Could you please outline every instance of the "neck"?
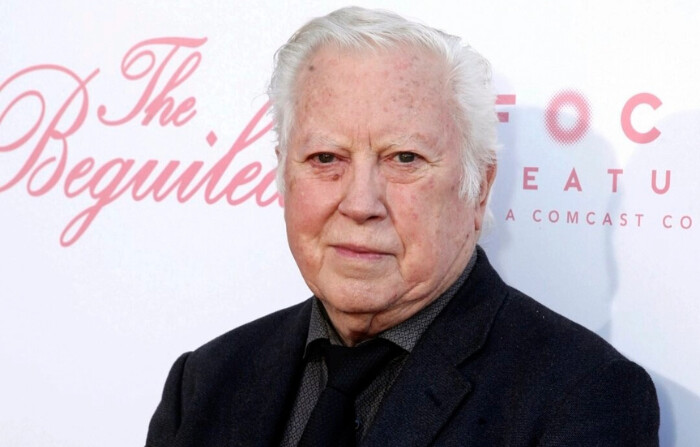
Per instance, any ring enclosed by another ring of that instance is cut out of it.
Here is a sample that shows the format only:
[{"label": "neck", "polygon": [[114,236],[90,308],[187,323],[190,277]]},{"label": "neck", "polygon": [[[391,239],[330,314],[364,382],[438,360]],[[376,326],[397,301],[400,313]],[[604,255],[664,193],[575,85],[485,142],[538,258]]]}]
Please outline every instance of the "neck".
[{"label": "neck", "polygon": [[330,321],[344,345],[352,347],[364,341],[374,338],[380,333],[397,325],[408,319],[433,302],[440,295],[437,295],[429,300],[418,300],[399,307],[388,309],[385,311],[377,313],[348,313],[337,310],[322,300],[322,303]]}]

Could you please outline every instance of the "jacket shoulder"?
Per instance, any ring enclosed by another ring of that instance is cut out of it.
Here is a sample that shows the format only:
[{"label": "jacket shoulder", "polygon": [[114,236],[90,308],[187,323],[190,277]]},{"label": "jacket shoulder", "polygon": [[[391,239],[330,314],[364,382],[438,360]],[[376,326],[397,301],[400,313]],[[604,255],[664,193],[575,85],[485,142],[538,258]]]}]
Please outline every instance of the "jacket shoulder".
[{"label": "jacket shoulder", "polygon": [[574,367],[573,361],[578,371],[588,365],[592,366],[614,360],[627,360],[612,345],[592,331],[550,309],[518,290],[508,286],[508,292],[500,311],[494,330],[499,334],[509,331],[524,353],[530,355],[533,360],[540,359],[547,361],[551,365],[557,365]]},{"label": "jacket shoulder", "polygon": [[[147,440],[147,446],[206,445],[257,445],[249,441],[261,437],[255,425],[270,420],[283,409],[271,407],[288,392],[294,379],[308,329],[311,300],[302,303],[266,316],[232,330],[179,357],[168,375],[161,400],[151,420]],[[267,399],[260,400],[260,395],[266,395]]]},{"label": "jacket shoulder", "polygon": [[311,307],[311,299],[267,315],[231,330],[209,341],[192,352],[188,360],[188,364],[202,362],[208,364],[212,362],[225,363],[230,360],[249,358],[262,351],[267,347],[271,348],[284,346],[289,340],[306,334],[308,330],[308,325]]},{"label": "jacket shoulder", "polygon": [[515,433],[529,432],[525,426],[533,428],[542,445],[656,445],[659,419],[657,398],[653,383],[645,370],[625,357],[599,335],[555,312],[515,289],[508,287],[508,292],[496,319],[486,347],[499,366],[499,374],[511,384],[510,393],[517,394],[521,409],[528,409],[515,418],[523,425]]}]

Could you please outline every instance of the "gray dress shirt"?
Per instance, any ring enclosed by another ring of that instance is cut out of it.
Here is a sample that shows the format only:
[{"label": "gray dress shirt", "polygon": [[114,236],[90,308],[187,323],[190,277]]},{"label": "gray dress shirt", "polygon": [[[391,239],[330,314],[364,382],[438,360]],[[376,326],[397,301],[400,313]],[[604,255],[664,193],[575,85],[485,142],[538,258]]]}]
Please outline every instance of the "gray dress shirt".
[{"label": "gray dress shirt", "polygon": [[[358,443],[364,437],[372,423],[384,396],[393,383],[419,339],[438,314],[443,310],[467,278],[476,261],[476,249],[461,275],[446,291],[430,304],[407,320],[377,335],[392,342],[402,348],[404,352],[392,360],[357,397],[355,402],[356,414],[356,431]],[[320,301],[315,297],[312,306],[311,316],[304,357],[305,365],[301,381],[281,443],[281,447],[293,447],[297,445],[317,401],[327,382],[327,369],[323,359],[309,350],[310,343],[318,339],[328,339],[331,344],[342,345],[342,341],[329,319]]]}]

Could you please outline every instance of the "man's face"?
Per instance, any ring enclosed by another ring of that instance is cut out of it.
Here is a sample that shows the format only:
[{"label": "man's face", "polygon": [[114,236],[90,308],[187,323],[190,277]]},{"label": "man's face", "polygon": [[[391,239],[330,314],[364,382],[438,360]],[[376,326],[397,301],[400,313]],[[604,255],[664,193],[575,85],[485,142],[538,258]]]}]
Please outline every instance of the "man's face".
[{"label": "man's face", "polygon": [[290,248],[305,280],[314,294],[321,299],[333,323],[346,341],[360,340],[403,321],[427,305],[455,281],[465,266],[474,248],[484,211],[485,199],[489,186],[485,181],[481,199],[469,201],[459,195],[462,171],[459,133],[452,118],[453,108],[445,78],[444,64],[430,54],[411,48],[399,50],[356,53],[320,48],[301,71],[298,79],[294,121],[284,168],[285,184],[285,217]]}]

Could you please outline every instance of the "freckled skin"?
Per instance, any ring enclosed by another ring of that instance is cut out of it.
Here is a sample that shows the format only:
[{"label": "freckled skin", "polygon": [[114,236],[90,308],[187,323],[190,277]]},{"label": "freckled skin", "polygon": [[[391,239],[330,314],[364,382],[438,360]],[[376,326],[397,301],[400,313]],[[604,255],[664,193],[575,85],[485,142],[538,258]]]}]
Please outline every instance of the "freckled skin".
[{"label": "freckled skin", "polygon": [[285,218],[291,251],[308,286],[322,302],[333,324],[347,345],[353,345],[405,320],[437,298],[461,273],[474,250],[494,169],[489,169],[482,185],[482,194],[478,200],[469,201],[459,196],[461,169],[459,132],[453,121],[444,67],[435,56],[410,48],[361,54],[322,47],[311,58],[308,70],[300,73],[297,82],[296,120],[290,137],[285,164]]}]

